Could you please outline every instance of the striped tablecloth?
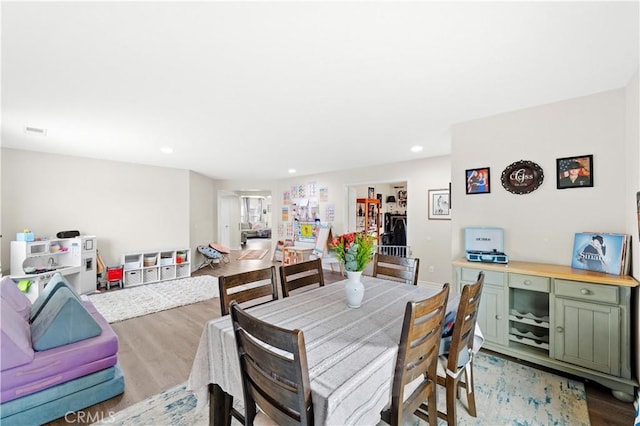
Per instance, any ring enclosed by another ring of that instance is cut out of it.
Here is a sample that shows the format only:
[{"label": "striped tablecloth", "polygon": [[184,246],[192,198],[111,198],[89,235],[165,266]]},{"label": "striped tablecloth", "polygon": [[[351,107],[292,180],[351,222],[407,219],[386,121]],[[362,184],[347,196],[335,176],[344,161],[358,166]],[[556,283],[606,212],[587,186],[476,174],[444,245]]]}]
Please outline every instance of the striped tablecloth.
[{"label": "striped tablecloth", "polygon": [[[290,329],[302,329],[305,338],[316,425],[375,425],[380,419],[380,413],[390,401],[390,393],[403,317],[407,302],[424,299],[435,294],[436,290],[363,276],[365,293],[361,308],[353,309],[346,306],[343,281],[249,309],[251,314],[265,321]],[[205,389],[209,383],[215,383],[235,398],[243,399],[238,360],[230,316],[208,321],[203,332],[189,379],[189,388],[195,391]],[[450,297],[450,307],[457,307],[457,298]]]}]

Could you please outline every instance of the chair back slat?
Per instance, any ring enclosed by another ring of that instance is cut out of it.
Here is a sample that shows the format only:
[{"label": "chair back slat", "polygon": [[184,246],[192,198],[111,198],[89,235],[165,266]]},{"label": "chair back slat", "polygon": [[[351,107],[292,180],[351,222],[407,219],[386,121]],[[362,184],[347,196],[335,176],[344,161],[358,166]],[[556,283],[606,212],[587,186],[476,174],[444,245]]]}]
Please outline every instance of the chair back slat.
[{"label": "chair back slat", "polygon": [[252,424],[256,414],[255,408],[256,403],[263,412],[279,425],[291,425],[298,424],[313,425],[313,409],[304,336],[301,330],[288,330],[255,318],[243,310],[236,302],[232,301],[230,307],[240,365],[245,403],[247,424]]},{"label": "chair back slat", "polygon": [[373,270],[373,276],[376,277],[380,275],[404,280],[407,284],[417,285],[419,272],[419,258],[408,258],[395,256],[383,255],[377,252],[374,257]]},{"label": "chair back slat", "polygon": [[322,267],[322,260],[318,258],[313,260],[287,265],[282,265],[280,268],[280,274],[283,297],[288,297],[291,291],[304,287],[313,285],[324,286],[324,277]]},{"label": "chair back slat", "polygon": [[239,303],[244,303],[254,300],[263,299],[254,304],[259,304],[264,303],[278,299],[276,270],[274,266],[270,267],[226,276],[219,276],[219,288],[221,315],[227,315],[229,312],[230,301],[235,300]]},{"label": "chair back slat", "polygon": [[[440,292],[430,298],[416,302],[408,302],[406,307],[393,380],[391,407],[385,419],[392,425],[402,425],[404,418],[408,420],[411,415],[415,414],[422,418],[426,418],[425,407],[429,410],[429,418],[432,425],[437,419],[437,411],[435,391],[436,384],[438,355],[449,292],[449,284],[445,284]],[[408,395],[404,394],[406,387],[410,382],[413,388]],[[422,382],[416,385],[415,380],[422,377]],[[428,407],[423,403],[428,400]]]},{"label": "chair back slat", "polygon": [[484,279],[484,273],[480,271],[477,282],[473,284],[468,284],[463,287],[455,319],[447,363],[447,368],[451,371],[455,371],[464,363],[459,360],[462,351],[468,351],[469,354],[473,347],[474,334],[477,318]]}]

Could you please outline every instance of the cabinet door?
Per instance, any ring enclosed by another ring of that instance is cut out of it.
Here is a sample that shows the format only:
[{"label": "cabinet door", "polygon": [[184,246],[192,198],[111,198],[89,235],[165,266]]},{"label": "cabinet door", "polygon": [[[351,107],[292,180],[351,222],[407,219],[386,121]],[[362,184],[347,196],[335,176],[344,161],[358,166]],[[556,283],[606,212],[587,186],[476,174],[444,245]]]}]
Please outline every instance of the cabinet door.
[{"label": "cabinet door", "polygon": [[555,358],[564,361],[616,376],[620,376],[620,310],[619,306],[597,304],[562,298],[555,298],[555,347],[554,352]]},{"label": "cabinet door", "polygon": [[507,324],[508,316],[505,311],[506,307],[505,298],[505,292],[503,287],[497,287],[485,285],[482,290],[478,316],[478,324],[483,334],[486,341],[506,345],[508,344],[508,333]]}]

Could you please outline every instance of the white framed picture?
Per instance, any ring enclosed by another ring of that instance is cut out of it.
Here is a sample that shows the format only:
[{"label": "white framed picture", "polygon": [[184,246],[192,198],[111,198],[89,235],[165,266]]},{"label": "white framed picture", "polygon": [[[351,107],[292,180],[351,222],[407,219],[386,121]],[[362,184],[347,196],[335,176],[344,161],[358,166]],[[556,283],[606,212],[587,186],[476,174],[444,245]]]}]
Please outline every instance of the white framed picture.
[{"label": "white framed picture", "polygon": [[433,220],[451,220],[450,193],[449,189],[436,189],[434,190],[428,190],[428,219]]}]

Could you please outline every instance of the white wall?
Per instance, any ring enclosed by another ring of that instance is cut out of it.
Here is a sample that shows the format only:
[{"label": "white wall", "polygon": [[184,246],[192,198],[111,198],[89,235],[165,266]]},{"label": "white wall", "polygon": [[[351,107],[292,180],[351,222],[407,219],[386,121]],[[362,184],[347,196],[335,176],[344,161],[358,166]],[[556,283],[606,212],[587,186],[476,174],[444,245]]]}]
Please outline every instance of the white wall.
[{"label": "white wall", "polygon": [[[453,193],[452,254],[459,258],[463,249],[463,228],[467,226],[498,226],[505,228],[506,252],[512,259],[570,265],[574,233],[584,231],[618,232],[632,234],[633,274],[637,280],[640,274],[638,223],[635,196],[640,189],[640,156],[638,76],[637,71],[626,88],[486,118],[456,125],[452,130],[452,189]],[[545,181],[540,188],[528,195],[514,195],[504,190],[500,183],[500,174],[508,164],[522,159],[534,161],[544,169]],[[555,158],[594,154],[594,187],[557,190],[555,178]],[[465,169],[484,167],[491,166],[491,194],[465,196],[464,183]],[[636,371],[640,371],[640,329],[637,312],[640,301],[638,289],[634,293],[636,311],[632,328],[635,332],[633,361]]]},{"label": "white wall", "polygon": [[83,234],[89,234],[98,236],[98,249],[107,265],[118,264],[123,253],[142,250],[151,250],[189,247],[190,224],[189,209],[189,171],[182,170],[10,149],[2,148],[2,155],[2,258],[3,272],[8,274],[10,254],[10,241],[15,239],[15,233],[29,227],[39,237],[46,236],[54,238],[57,232],[67,230],[78,230]]},{"label": "white wall", "polygon": [[[347,187],[392,182],[408,182],[408,242],[415,256],[421,258],[420,281],[434,283],[452,281],[450,259],[462,256],[462,229],[466,226],[500,226],[506,229],[506,252],[514,259],[569,264],[574,232],[592,229],[636,234],[637,229],[630,202],[631,195],[623,182],[638,182],[632,194],[640,187],[638,173],[638,74],[626,90],[616,90],[459,124],[453,127],[452,155],[316,175],[296,177],[280,181],[215,181],[188,171],[8,149],[2,149],[2,262],[8,274],[9,243],[22,228],[29,227],[38,234],[52,236],[60,230],[75,229],[98,236],[100,252],[108,264],[116,263],[123,252],[191,246],[217,240],[217,196],[226,192],[259,188],[273,193],[273,234],[277,237],[283,193],[293,185],[313,182],[329,188],[329,201],[336,209],[335,232],[347,232]],[[582,154],[594,154],[594,188],[557,190],[555,186],[555,158]],[[523,159],[537,162],[545,170],[545,183],[536,191],[526,196],[507,193],[500,185],[500,173],[509,163]],[[447,187],[452,181],[452,221],[427,220],[427,190]],[[491,166],[491,194],[465,196],[464,169]],[[638,246],[635,238],[634,271],[638,276]],[[430,265],[434,266],[434,273],[427,272]]]},{"label": "white wall", "polygon": [[[283,192],[290,191],[291,186],[315,182],[318,187],[328,187],[329,203],[335,205],[336,217],[333,223],[333,231],[335,235],[348,231],[349,218],[346,214],[349,210],[348,187],[361,185],[370,186],[391,182],[407,182],[408,200],[407,218],[408,228],[408,243],[412,248],[412,255],[421,258],[420,275],[421,282],[442,284],[451,280],[451,273],[450,221],[434,220],[427,220],[427,189],[448,188],[450,176],[450,161],[448,156],[429,158],[337,172],[297,177],[275,182],[253,181],[225,181],[221,184],[228,190],[243,188],[271,188],[273,197],[273,231],[274,241],[280,236],[276,233],[281,222],[281,211],[283,204]],[[321,203],[321,218],[324,222],[323,205],[328,203]],[[429,264],[434,266],[434,273],[428,273]]]},{"label": "white wall", "polygon": [[[633,236],[632,255],[633,276],[640,281],[640,229],[640,213],[636,213],[638,207],[634,194],[640,190],[640,124],[640,113],[639,109],[640,99],[639,73],[637,71],[627,86],[626,94],[627,118],[626,136],[627,140],[627,150],[624,169],[628,176],[625,180],[628,184],[625,201],[626,222],[627,232]],[[635,291],[635,306],[636,312],[635,335],[635,341],[632,345],[635,349],[635,371],[640,373],[640,357],[636,355],[640,353],[640,315],[638,311],[640,307],[640,291]]]},{"label": "white wall", "polygon": [[[452,127],[452,190],[453,194],[452,253],[455,258],[463,255],[463,228],[470,226],[497,226],[505,229],[505,252],[514,260],[570,265],[575,232],[594,231],[623,233],[629,231],[625,225],[625,200],[630,196],[625,187],[626,172],[622,166],[626,154],[625,121],[626,114],[625,91],[620,89],[476,120],[456,125]],[[530,160],[540,165],[544,172],[544,183],[531,194],[518,195],[505,191],[500,182],[501,172],[511,163],[520,160]],[[593,154],[593,188],[556,189],[556,158]],[[491,190],[489,194],[465,195],[465,169],[490,167]]]},{"label": "white wall", "polygon": [[[2,222],[2,214],[3,212],[2,207],[3,203],[2,194],[2,186],[0,181],[0,278],[3,274],[3,268],[2,270],[3,258],[2,254],[3,252],[3,241],[10,240],[3,236]],[[0,148],[0,178],[2,175],[2,151]],[[9,262],[9,260],[6,261]]]},{"label": "white wall", "polygon": [[188,212],[185,212],[185,219],[188,218],[189,226],[189,235],[190,247],[192,251],[192,269],[198,266],[203,261],[203,257],[197,252],[197,245],[208,245],[209,243],[217,241],[216,222],[217,224],[216,186],[215,182],[209,178],[194,172],[189,172],[189,199]]},{"label": "white wall", "polygon": [[632,250],[633,256],[632,262],[633,270],[633,275],[636,279],[640,279],[640,246],[639,242],[640,238],[639,231],[640,223],[640,218],[637,213],[636,197],[635,195],[640,189],[640,136],[639,123],[640,117],[639,74],[637,70],[635,74],[628,84],[626,92],[626,105],[627,109],[626,120],[626,145],[627,149],[625,154],[624,169],[626,176],[625,181],[626,185],[625,192],[625,207],[627,232],[633,236],[632,242],[633,242]]}]

